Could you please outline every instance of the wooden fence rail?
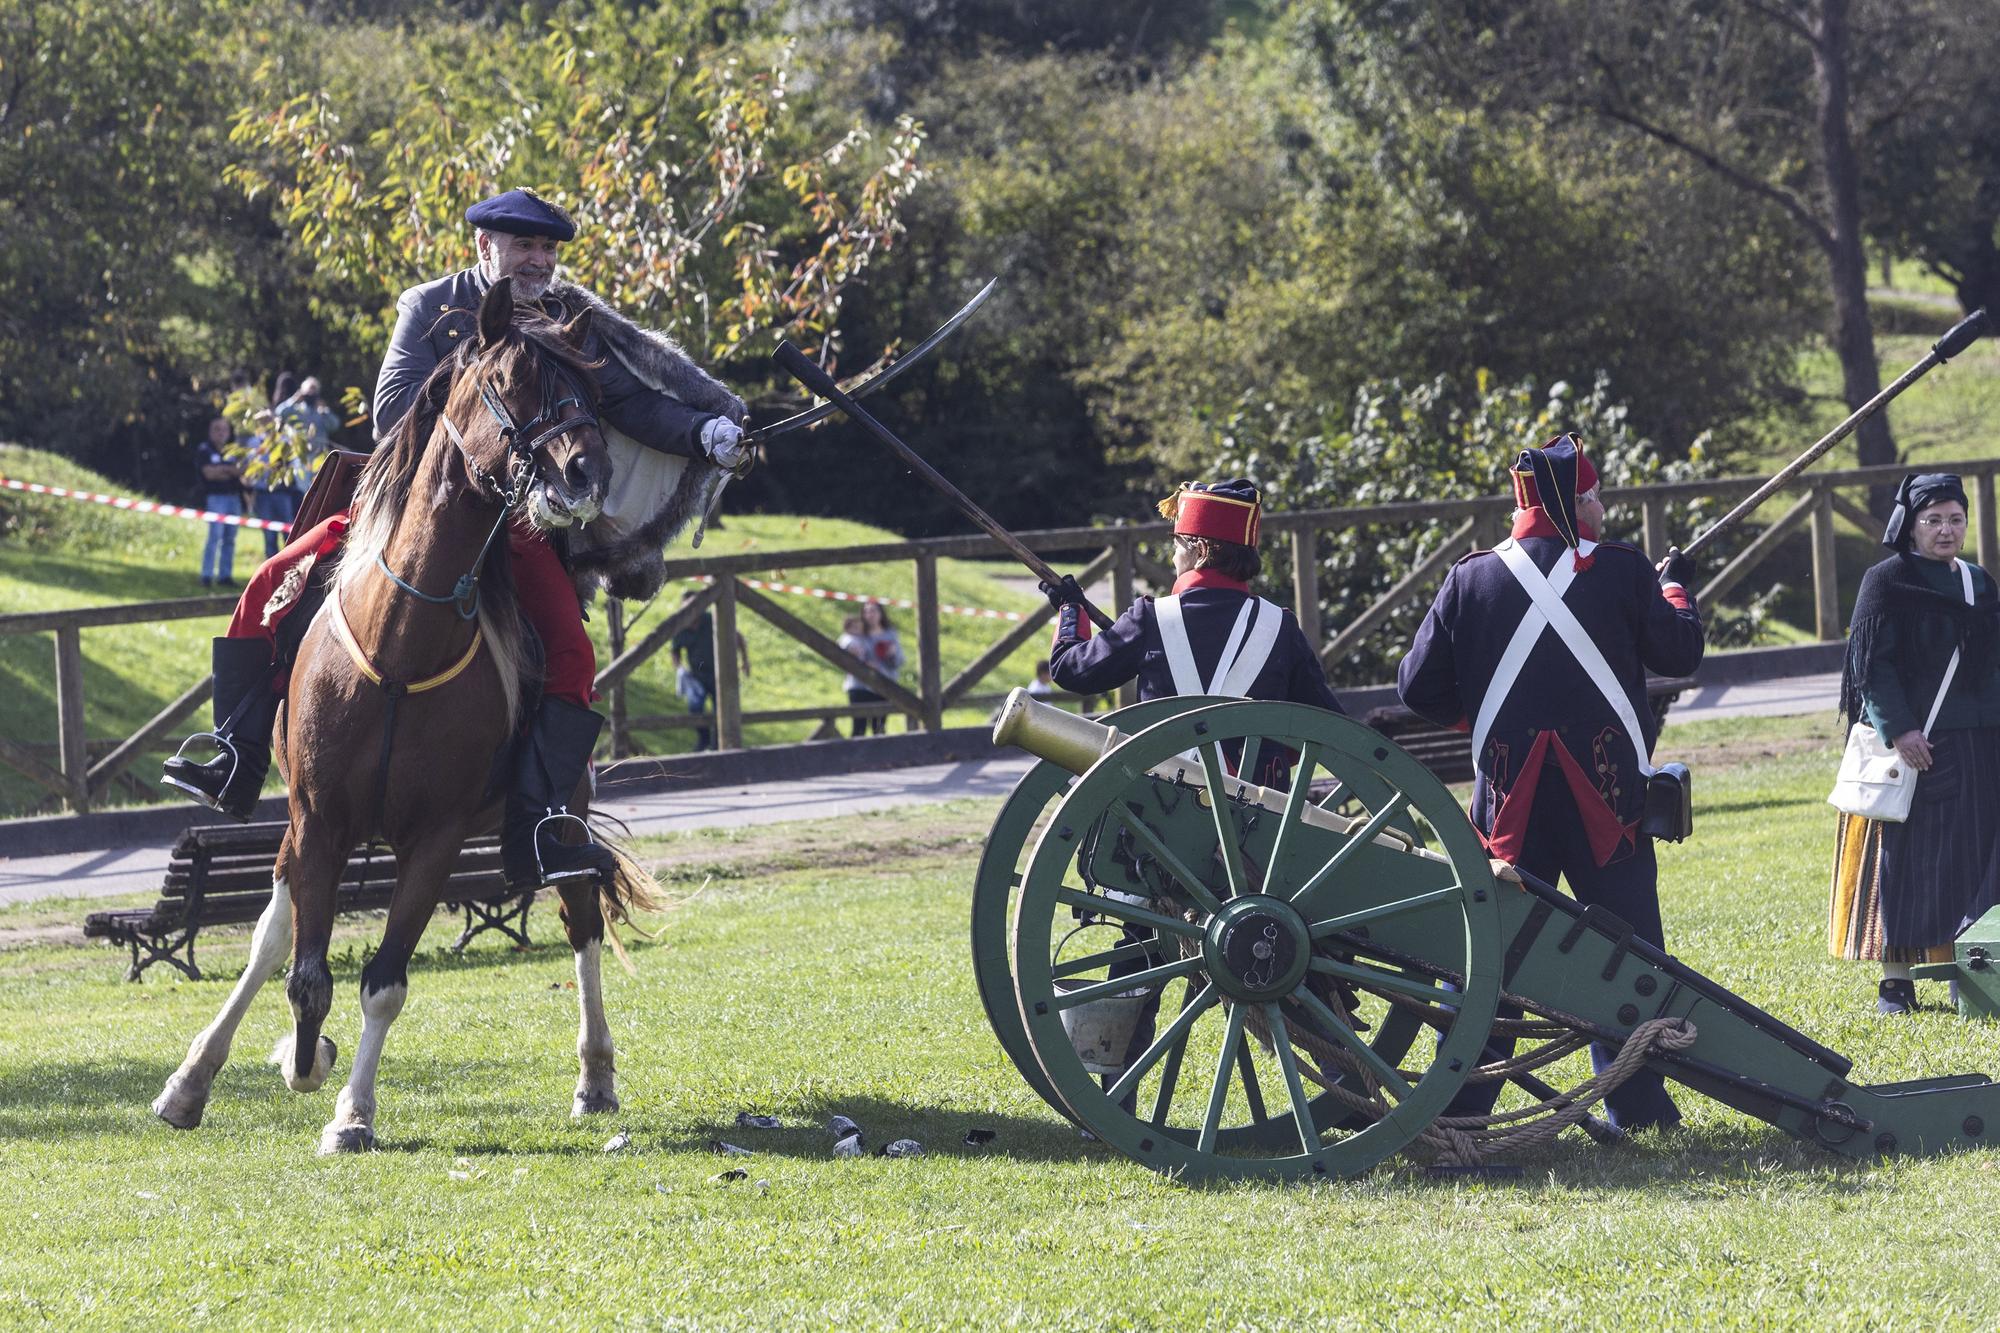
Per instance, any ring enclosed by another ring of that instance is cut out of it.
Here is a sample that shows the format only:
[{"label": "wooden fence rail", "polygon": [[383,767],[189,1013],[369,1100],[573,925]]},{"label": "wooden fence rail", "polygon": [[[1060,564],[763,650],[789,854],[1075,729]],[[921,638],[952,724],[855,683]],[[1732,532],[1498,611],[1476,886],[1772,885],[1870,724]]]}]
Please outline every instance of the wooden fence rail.
[{"label": "wooden fence rail", "polygon": [[[818,719],[823,733],[836,719],[904,714],[915,728],[940,729],[946,710],[988,702],[973,690],[1018,649],[1045,631],[1053,612],[1038,606],[947,680],[940,655],[938,561],[944,558],[991,558],[1005,552],[984,534],[864,545],[676,557],[664,565],[669,580],[706,579],[708,583],[635,642],[629,642],[626,607],[609,604],[611,659],[598,672],[596,687],[609,698],[611,754],[635,754],[634,731],[699,726],[692,718],[630,717],[624,696],[630,676],[706,613],[713,615],[717,741],[724,748],[741,748],[745,723]],[[1263,531],[1286,542],[1293,560],[1292,607],[1329,663],[1345,658],[1399,608],[1427,601],[1448,565],[1466,550],[1489,546],[1506,531],[1512,498],[1498,496],[1266,514]],[[208,679],[194,682],[144,726],[93,760],[87,741],[80,631],[226,614],[234,605],[227,596],[0,616],[0,634],[45,633],[53,635],[58,735],[51,765],[43,748],[0,735],[0,760],[73,811],[99,804],[130,763],[174,734],[207,699]],[[843,652],[833,640],[743,579],[774,570],[814,569],[901,560],[913,562],[916,588],[916,668],[914,685],[883,676]],[[1876,523],[1861,503],[1839,493],[1891,484],[1908,469],[1895,466],[1808,473],[1784,488],[1794,499],[1710,579],[1699,595],[1707,605],[1725,600],[1803,524],[1810,529],[1816,635],[1824,641],[1842,637],[1833,522],[1840,516],[1868,532]],[[741,613],[758,617],[839,669],[867,679],[885,703],[744,712],[734,651]],[[1340,627],[1322,627],[1318,551],[1322,536],[1360,527],[1394,528],[1442,521],[1454,525],[1391,589]],[[1143,580],[1159,590],[1171,581],[1171,572],[1142,548],[1165,545],[1171,525],[1157,523],[1043,530],[1018,534],[1037,553],[1081,564],[1079,581],[1088,585],[1109,576],[1113,613],[1128,604]],[[1654,555],[1693,534],[1666,532],[1668,503],[1706,498],[1732,502],[1754,491],[1763,478],[1735,477],[1605,491],[1608,505],[1639,512],[1642,545]],[[1989,569],[2000,565],[2000,518],[1995,509],[1997,460],[1926,464],[1927,469],[1959,472],[1973,491],[1978,560]],[[1117,701],[1134,698],[1128,685]]]}]

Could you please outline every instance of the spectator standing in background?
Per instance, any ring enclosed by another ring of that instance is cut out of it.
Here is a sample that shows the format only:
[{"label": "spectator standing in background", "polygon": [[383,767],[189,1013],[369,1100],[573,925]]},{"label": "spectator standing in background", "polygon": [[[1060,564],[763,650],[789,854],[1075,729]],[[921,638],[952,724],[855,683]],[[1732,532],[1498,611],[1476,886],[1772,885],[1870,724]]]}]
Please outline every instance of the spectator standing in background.
[{"label": "spectator standing in background", "polygon": [[[714,620],[711,612],[704,611],[695,623],[679,632],[671,641],[672,659],[676,668],[676,685],[690,716],[701,717],[710,711],[716,690],[714,642]],[[741,675],[747,677],[751,670],[745,638],[739,629],[735,637]],[[704,726],[697,729],[695,750],[717,749],[713,728]]]},{"label": "spectator standing in background", "polygon": [[[197,463],[204,510],[218,514],[241,516],[243,509],[239,469],[225,452],[234,440],[229,418],[218,416],[209,423],[207,438],[197,446]],[[236,526],[212,521],[201,560],[201,582],[203,587],[233,587],[233,560]]]},{"label": "spectator standing in background", "polygon": [[[863,618],[858,614],[845,617],[837,644],[859,662],[867,663],[870,659],[868,639]],[[855,704],[881,701],[882,697],[868,687],[860,676],[851,671],[842,678],[842,687],[850,703]],[[869,719],[857,716],[852,719],[851,736],[858,738],[867,734]]]},{"label": "spectator standing in background", "polygon": [[[899,636],[881,602],[871,599],[862,608],[859,634],[844,634],[840,642],[853,654],[893,681],[898,675],[905,661]],[[868,686],[865,678],[849,675],[843,683],[851,703],[884,702],[883,696]],[[886,717],[863,718],[856,717],[851,735],[885,734]]]},{"label": "spectator standing in background", "polygon": [[296,393],[275,409],[280,422],[295,423],[297,432],[289,485],[300,496],[309,486],[320,463],[333,447],[333,433],[341,425],[339,416],[324,401],[320,380],[309,374],[301,382]]},{"label": "spectator standing in background", "polygon": [[1030,696],[1040,699],[1052,696],[1055,692],[1049,660],[1044,659],[1036,661],[1034,679],[1025,687]]}]

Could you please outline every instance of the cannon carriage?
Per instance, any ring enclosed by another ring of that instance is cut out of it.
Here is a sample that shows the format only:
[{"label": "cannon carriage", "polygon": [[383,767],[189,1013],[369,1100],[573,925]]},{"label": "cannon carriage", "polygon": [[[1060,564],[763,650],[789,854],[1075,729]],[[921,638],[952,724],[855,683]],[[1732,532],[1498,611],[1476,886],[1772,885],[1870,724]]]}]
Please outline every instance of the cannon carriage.
[{"label": "cannon carriage", "polygon": [[[2000,1086],[1977,1074],[1870,1086],[1852,1080],[1850,1061],[1637,938],[1623,921],[1491,861],[1459,805],[1438,779],[1392,741],[1349,719],[1285,702],[1156,699],[1091,722],[1014,692],[995,727],[995,739],[1039,756],[1000,811],[976,873],[971,934],[978,990],[996,1036],[1025,1079],[1054,1108],[1135,1161],[1188,1181],[1354,1176],[1407,1149],[1448,1165],[1477,1165],[1579,1125],[1605,1137],[1588,1106],[1642,1065],[1824,1148],[1853,1157],[1932,1153],[1981,1144],[2000,1111]],[[1474,1118],[1446,1113],[1467,1081],[1503,1078],[1531,1091],[1533,1107]],[[1605,1073],[1562,1093],[1535,1073],[1596,1039],[1620,1048]],[[1276,746],[1294,755],[1290,786],[1276,791],[1241,781]],[[1481,1060],[1496,1036],[1522,1043],[1508,1060]]]}]

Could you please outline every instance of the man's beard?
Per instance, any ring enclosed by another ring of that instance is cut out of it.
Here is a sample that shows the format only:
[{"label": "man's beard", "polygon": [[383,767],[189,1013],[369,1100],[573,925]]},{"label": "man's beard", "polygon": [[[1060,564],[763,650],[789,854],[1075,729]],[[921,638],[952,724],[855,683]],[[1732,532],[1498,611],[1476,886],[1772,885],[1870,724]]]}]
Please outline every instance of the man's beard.
[{"label": "man's beard", "polygon": [[[554,279],[553,273],[537,278],[532,278],[519,270],[511,275],[514,299],[521,301],[538,301],[546,294]],[[497,264],[489,260],[482,260],[480,266],[490,286],[499,277]]]},{"label": "man's beard", "polygon": [[537,301],[545,295],[553,280],[553,273],[534,277],[518,271],[513,276],[514,292],[517,300],[528,301]]}]

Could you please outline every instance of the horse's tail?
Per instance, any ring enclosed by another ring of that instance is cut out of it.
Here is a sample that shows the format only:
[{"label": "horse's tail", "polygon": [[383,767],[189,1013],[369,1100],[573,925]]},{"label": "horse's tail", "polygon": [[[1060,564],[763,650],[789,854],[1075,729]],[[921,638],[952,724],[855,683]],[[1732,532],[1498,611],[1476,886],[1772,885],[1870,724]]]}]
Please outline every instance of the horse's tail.
[{"label": "horse's tail", "polygon": [[642,866],[621,841],[598,830],[597,841],[612,853],[615,862],[612,875],[600,881],[599,894],[608,939],[617,958],[628,974],[635,974],[635,969],[621,939],[618,927],[622,924],[648,939],[656,937],[633,920],[634,914],[660,912],[667,906],[654,877]]}]

